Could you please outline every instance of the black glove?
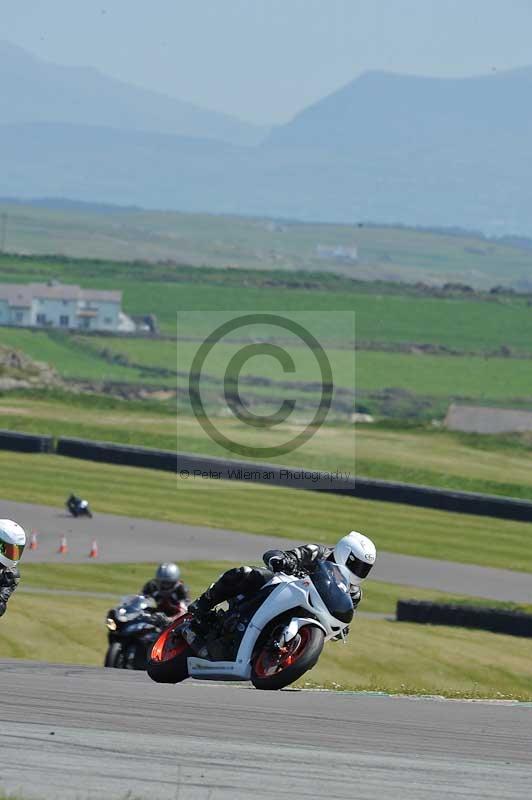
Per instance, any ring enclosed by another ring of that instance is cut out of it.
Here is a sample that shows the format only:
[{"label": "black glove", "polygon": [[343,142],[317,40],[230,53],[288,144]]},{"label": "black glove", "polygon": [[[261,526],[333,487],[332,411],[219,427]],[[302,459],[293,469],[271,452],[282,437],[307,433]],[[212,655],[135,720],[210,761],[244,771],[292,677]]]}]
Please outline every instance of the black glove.
[{"label": "black glove", "polygon": [[288,574],[292,574],[297,566],[295,562],[291,557],[284,555],[275,555],[269,558],[268,565],[272,572],[284,572]]},{"label": "black glove", "polygon": [[155,612],[152,616],[155,625],[163,629],[167,627],[171,624],[172,620],[171,618],[167,616],[164,612]]},{"label": "black glove", "polygon": [[198,598],[188,605],[187,613],[191,614],[196,617],[203,616],[209,612],[210,610],[206,601],[202,601],[202,597]]},{"label": "black glove", "polygon": [[362,591],[359,586],[351,586],[350,590],[350,594],[354,609],[356,609],[362,598]]},{"label": "black glove", "polygon": [[0,572],[0,587],[10,589],[12,589],[18,584],[19,580],[18,573],[16,575],[12,570],[7,569]]}]

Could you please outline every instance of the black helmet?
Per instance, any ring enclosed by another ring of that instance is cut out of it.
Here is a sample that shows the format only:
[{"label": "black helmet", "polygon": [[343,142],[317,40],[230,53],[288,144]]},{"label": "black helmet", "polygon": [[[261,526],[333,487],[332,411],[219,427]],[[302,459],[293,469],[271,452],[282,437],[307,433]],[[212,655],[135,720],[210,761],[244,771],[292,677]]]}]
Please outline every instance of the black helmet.
[{"label": "black helmet", "polygon": [[179,582],[180,576],[180,570],[176,563],[163,563],[158,566],[155,576],[155,578],[160,594],[170,594],[175,589]]}]

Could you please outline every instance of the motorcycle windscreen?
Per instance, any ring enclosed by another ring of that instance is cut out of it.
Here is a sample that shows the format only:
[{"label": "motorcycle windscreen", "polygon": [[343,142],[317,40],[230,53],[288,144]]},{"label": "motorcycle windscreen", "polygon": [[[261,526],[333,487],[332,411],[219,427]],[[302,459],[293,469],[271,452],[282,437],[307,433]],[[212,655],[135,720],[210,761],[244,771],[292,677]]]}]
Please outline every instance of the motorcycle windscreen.
[{"label": "motorcycle windscreen", "polygon": [[341,622],[348,623],[352,620],[354,613],[353,604],[349,592],[349,579],[342,568],[332,562],[322,561],[316,567],[311,576],[312,581],[330,613]]},{"label": "motorcycle windscreen", "polygon": [[121,622],[127,622],[133,619],[148,609],[153,609],[154,605],[155,605],[151,598],[147,598],[141,595],[134,595],[123,598],[120,604],[115,610],[116,618]]}]

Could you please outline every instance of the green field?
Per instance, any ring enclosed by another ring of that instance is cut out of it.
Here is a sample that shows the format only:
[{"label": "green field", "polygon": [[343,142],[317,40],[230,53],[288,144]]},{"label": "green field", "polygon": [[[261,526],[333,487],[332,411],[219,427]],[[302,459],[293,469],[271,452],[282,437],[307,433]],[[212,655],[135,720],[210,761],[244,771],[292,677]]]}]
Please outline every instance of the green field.
[{"label": "green field", "polygon": [[[359,342],[374,342],[386,344],[413,343],[437,344],[463,351],[490,351],[503,345],[527,353],[532,352],[532,309],[527,305],[528,297],[507,295],[501,297],[486,295],[427,296],[423,291],[405,285],[355,282],[346,279],[300,273],[289,282],[282,276],[273,280],[265,273],[256,275],[248,270],[197,270],[173,267],[52,259],[27,259],[0,255],[0,281],[20,282],[46,280],[54,277],[67,283],[80,282],[85,288],[122,289],[124,310],[133,314],[156,313],[163,331],[175,336],[177,312],[198,311],[343,311],[356,312],[356,337]],[[317,334],[326,340],[346,338],[334,317],[318,322]],[[190,333],[195,332],[189,319]]]},{"label": "green field", "polygon": [[[371,425],[325,426],[302,448],[289,455],[270,460],[318,469],[339,469],[363,476],[532,499],[531,440],[529,435],[509,436],[484,436],[453,433],[431,426],[405,429]],[[130,403],[98,396],[43,393],[39,400],[27,395],[6,395],[0,398],[0,428],[56,436],[68,436],[172,450],[178,450],[224,457],[227,453],[209,439],[191,416],[175,416],[175,409],[160,404],[143,402]],[[224,433],[253,446],[278,444],[285,440],[289,431],[294,432],[294,426],[281,425],[277,432],[257,432],[234,420],[221,419],[216,422]]]},{"label": "green field", "polygon": [[[483,286],[520,280],[530,274],[531,252],[520,247],[485,239],[474,234],[454,235],[391,227],[310,224],[228,216],[104,208],[55,209],[2,203],[0,213],[6,215],[6,249],[12,252],[54,253],[72,256],[132,261],[138,259],[171,261],[194,266],[233,267],[290,271],[297,270],[342,271],[354,277],[414,281],[455,280]],[[336,260],[324,260],[317,257],[318,245],[358,247],[358,263],[346,265]]]},{"label": "green field", "polygon": [[57,333],[50,333],[37,331],[19,330],[4,327],[0,329],[0,344],[12,347],[22,351],[36,361],[46,362],[53,366],[62,377],[69,379],[73,378],[96,381],[111,380],[129,382],[142,382],[143,378],[140,370],[123,367],[119,365],[108,365],[88,348],[80,347],[73,338]]},{"label": "green field", "polygon": [[[335,388],[355,389],[359,408],[378,416],[414,419],[442,418],[451,399],[528,408],[532,406],[532,384],[529,356],[532,352],[532,307],[527,296],[452,293],[448,296],[432,296],[425,291],[404,285],[354,282],[344,277],[299,273],[289,282],[275,273],[275,280],[249,270],[197,269],[171,266],[13,257],[0,256],[0,280],[44,280],[53,275],[67,281],[78,281],[84,286],[123,289],[125,311],[134,314],[155,313],[168,340],[71,335],[59,332],[0,329],[0,343],[22,350],[36,360],[49,362],[64,380],[71,380],[186,390],[187,371],[201,339],[228,313],[252,311],[280,311],[308,321],[308,327],[324,346],[332,364]],[[275,397],[288,397],[290,381],[273,357],[253,358],[242,373],[257,384],[265,377],[273,382],[268,386],[248,385],[245,390],[253,403],[263,404]],[[318,375],[314,356],[304,348],[281,342],[296,357],[297,367],[293,380],[302,402],[302,383],[316,384]],[[219,395],[219,381],[225,369],[225,361],[238,345],[225,343],[216,348],[216,362],[204,370],[214,382],[212,396]],[[353,319],[357,349],[355,361],[349,344],[353,339]],[[307,388],[306,400],[315,400],[315,396]],[[349,404],[339,414],[348,417]]]},{"label": "green field", "polygon": [[[529,359],[473,356],[452,356],[358,350],[355,354],[332,343],[325,348],[332,367],[335,389],[356,390],[359,405],[377,414],[386,412],[388,403],[391,416],[440,417],[451,400],[465,400],[473,402],[532,406],[532,374]],[[177,386],[186,387],[188,372],[200,343],[76,336],[2,328],[0,332],[0,343],[21,350],[35,360],[51,363],[63,379],[96,383],[111,382],[173,389]],[[290,376],[286,376],[275,359],[265,356],[249,361],[241,375],[257,385],[244,386],[244,393],[252,398],[294,396],[294,389],[290,389]],[[319,373],[316,361],[310,350],[291,348],[297,370],[291,383],[297,388],[303,382],[319,385]],[[216,347],[213,357],[203,372],[220,383],[230,358],[241,345],[220,344]],[[260,386],[264,377],[273,382],[268,387]],[[316,389],[307,393],[309,402],[316,394]],[[396,396],[387,401],[383,398],[393,391]],[[348,418],[348,406],[342,416]]]},{"label": "green field", "polygon": [[[280,276],[243,270],[195,269],[175,266],[13,257],[0,257],[0,280],[43,280],[54,276],[67,281],[79,281],[83,286],[123,289],[125,311],[134,314],[154,312],[169,340],[128,339],[106,336],[81,336],[55,332],[0,329],[0,343],[18,348],[36,360],[49,362],[65,380],[116,383],[166,388],[186,387],[186,374],[199,342],[185,339],[202,338],[219,323],[220,313],[279,310],[309,320],[309,327],[329,354],[336,388],[353,388],[353,355],[348,346],[353,339],[353,317],[357,344],[355,378],[358,405],[378,416],[425,419],[443,416],[450,399],[531,407],[532,385],[527,355],[532,353],[532,312],[528,297],[508,295],[472,295],[428,296],[425,291],[403,285],[354,282],[344,277],[298,273],[290,283]],[[273,380],[271,387],[247,387],[247,393],[259,403],[274,395],[280,397],[294,391],[280,386],[285,377],[274,358],[252,359],[243,374]],[[317,372],[314,357],[306,350],[290,345],[290,352],[298,356],[294,383],[316,382]],[[224,345],[217,347],[218,364],[205,370],[216,380],[223,374],[224,362],[236,345]],[[418,344],[439,348],[439,353],[420,351]]]},{"label": "green field", "polygon": [[[491,399],[498,401],[527,396],[532,404],[532,378],[531,363],[528,359],[488,358],[477,356],[452,356],[396,353],[358,350],[355,357],[349,350],[336,348],[333,343],[325,348],[330,361],[337,386],[351,388],[355,385],[360,392],[376,392],[388,387],[399,388],[421,396],[444,397],[465,397],[483,401]],[[86,345],[100,352],[105,349],[110,353],[125,356],[131,363],[144,366],[189,372],[199,342],[156,342],[152,340],[124,340],[93,337],[84,340],[78,337]],[[292,348],[291,353],[295,356],[298,382],[317,380],[316,362],[311,352],[303,348]],[[254,361],[242,372],[243,377],[257,375],[275,380],[285,378],[276,361],[265,356]],[[235,349],[234,345],[221,345],[216,348],[217,361],[212,360],[212,367],[206,366],[206,372],[222,379],[227,364]],[[298,350],[303,350],[298,359]]]}]

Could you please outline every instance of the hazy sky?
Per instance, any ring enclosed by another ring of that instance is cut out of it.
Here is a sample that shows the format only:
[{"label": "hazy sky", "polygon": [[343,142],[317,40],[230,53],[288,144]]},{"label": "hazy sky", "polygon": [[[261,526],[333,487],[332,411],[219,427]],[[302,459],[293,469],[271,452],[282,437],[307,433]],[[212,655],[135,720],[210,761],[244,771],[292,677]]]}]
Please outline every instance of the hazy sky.
[{"label": "hazy sky", "polygon": [[374,68],[428,75],[470,75],[532,63],[532,0],[150,0],[0,0],[0,38],[20,45],[44,58],[66,65],[92,65],[118,78],[253,121],[269,123],[285,121],[305,106],[355,78],[360,72]]}]

